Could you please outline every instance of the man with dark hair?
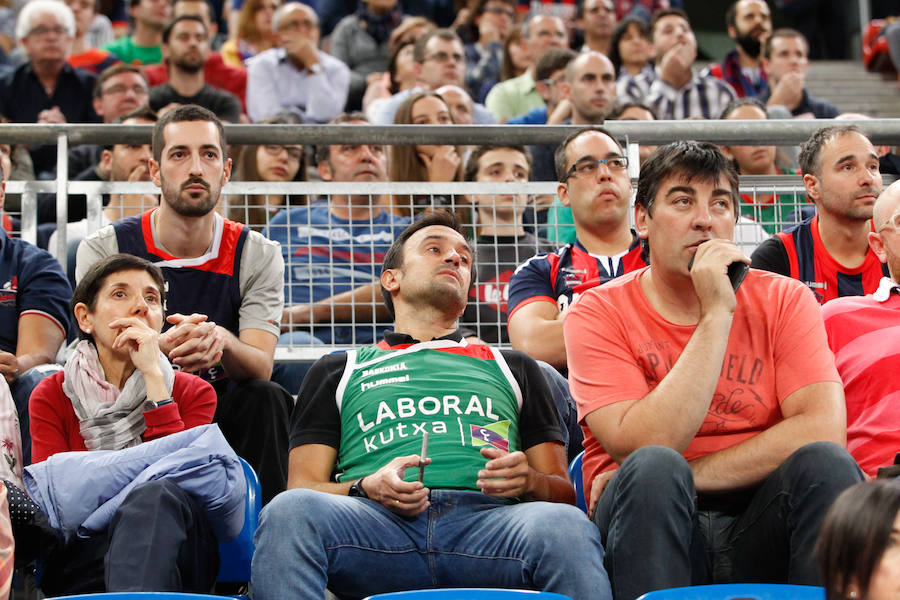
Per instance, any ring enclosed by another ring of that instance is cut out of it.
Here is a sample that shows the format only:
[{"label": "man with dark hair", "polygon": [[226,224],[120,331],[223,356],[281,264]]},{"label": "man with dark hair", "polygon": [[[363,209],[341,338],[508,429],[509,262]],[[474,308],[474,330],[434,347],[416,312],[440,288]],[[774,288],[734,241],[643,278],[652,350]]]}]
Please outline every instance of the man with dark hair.
[{"label": "man with dark hair", "polygon": [[[448,29],[433,29],[418,39],[413,48],[413,59],[418,85],[408,90],[401,91],[388,98],[373,101],[366,110],[373,124],[380,125],[393,124],[397,109],[407,98],[422,91],[435,91],[442,86],[449,85],[464,86],[466,69],[463,43],[455,31]],[[481,104],[476,102],[473,107],[474,120],[478,124],[496,124],[496,118]]]},{"label": "man with dark hair", "polygon": [[491,88],[500,81],[500,73],[503,60],[503,46],[511,31],[515,22],[516,0],[478,0],[473,19],[478,32],[478,39],[473,43],[465,45],[466,65],[465,83],[473,99],[482,103]]},{"label": "man with dark hair", "polygon": [[811,289],[821,304],[841,296],[871,294],[878,288],[881,278],[887,273],[868,243],[873,207],[882,189],[882,177],[879,171],[879,158],[869,139],[856,126],[831,126],[817,130],[801,148],[800,167],[807,196],[816,206],[816,215],[764,241],[752,255],[753,266],[800,280]]},{"label": "man with dark hair", "polygon": [[835,118],[840,114],[840,110],[828,101],[810,95],[805,88],[805,80],[809,65],[808,53],[809,49],[808,41],[799,31],[785,28],[775,30],[764,44],[764,57],[761,65],[769,78],[769,93],[761,94],[761,99],[769,106],[784,106],[794,118]]},{"label": "man with dark hair", "polygon": [[133,217],[121,219],[86,238],[77,249],[76,280],[99,259],[120,252],[141,256],[162,267],[167,283],[167,328],[160,337],[160,349],[184,371],[196,372],[215,387],[219,401],[214,419],[233,448],[252,465],[260,476],[264,502],[286,487],[287,421],[293,398],[270,380],[283,303],[283,264],[277,245],[242,224],[223,219],[215,210],[231,172],[222,124],[212,112],[197,106],[187,105],[168,112],[154,126],[152,141],[153,158],[148,162],[151,179],[162,191],[160,206]]},{"label": "man with dark hair", "polygon": [[600,536],[572,505],[575,493],[568,479],[558,418],[539,367],[524,354],[465,342],[456,326],[474,277],[474,255],[454,218],[444,212],[425,215],[401,234],[385,255],[380,282],[395,323],[379,344],[321,358],[306,376],[292,420],[289,490],[276,498],[261,514],[253,560],[253,586],[256,599],[322,599],[326,588],[339,595],[359,598],[388,591],[457,586],[523,588],[556,592],[572,598],[610,599]]},{"label": "man with dark hair", "polygon": [[567,66],[577,55],[572,49],[555,47],[547,50],[537,61],[535,68],[535,87],[546,105],[535,108],[524,114],[508,119],[507,124],[521,124],[536,125],[548,123],[556,124],[563,120],[565,116],[553,117],[558,112],[567,115],[571,112],[569,105],[570,101],[564,97],[562,90]]},{"label": "man with dark hair", "polygon": [[727,54],[721,64],[716,63],[709,66],[709,72],[731,85],[739,98],[767,96],[769,92],[767,74],[762,68],[763,48],[772,30],[771,12],[765,0],[738,0],[731,5],[726,14],[727,33],[738,45]]},{"label": "man with dark hair", "polygon": [[609,56],[612,33],[617,21],[615,8],[613,0],[584,0],[584,2],[578,3],[576,15],[576,23],[583,32],[584,36],[584,44],[582,51],[591,50]]},{"label": "man with dark hair", "polygon": [[537,14],[530,17],[524,24],[522,35],[533,61],[523,74],[499,83],[492,88],[485,99],[485,104],[500,122],[504,122],[514,116],[524,114],[544,103],[535,86],[535,61],[552,47],[563,48],[568,47],[568,33],[562,19],[556,16]]},{"label": "man with dark hair", "polygon": [[607,564],[615,598],[635,598],[651,590],[700,584],[752,581],[820,585],[813,549],[824,512],[841,490],[862,479],[858,467],[845,449],[844,392],[827,345],[818,305],[797,281],[750,269],[742,284],[728,273],[749,261],[732,241],[739,206],[738,175],[732,164],[714,144],[680,141],[658,148],[641,169],[635,205],[635,228],[648,249],[651,265],[586,292],[568,313],[564,326],[571,389],[585,433],[584,479],[589,508],[607,546]]},{"label": "man with dark hair", "polygon": [[728,103],[736,97],[730,85],[708,73],[694,74],[691,68],[697,56],[697,43],[686,13],[679,9],[669,9],[656,12],[651,23],[651,40],[656,58],[655,70],[642,72],[635,76],[627,74],[618,80],[618,96],[621,101],[634,101],[646,103],[654,108],[660,119],[682,119],[694,117],[709,119],[717,117]]},{"label": "man with dark hair", "polygon": [[162,34],[163,30],[172,18],[172,0],[130,0],[129,13],[133,27],[131,34],[117,39],[105,45],[104,49],[110,51],[125,63],[136,65],[148,65],[162,63]]},{"label": "man with dark hair", "polygon": [[[389,317],[379,306],[376,284],[382,259],[389,246],[410,222],[408,218],[396,216],[380,205],[379,196],[366,191],[366,183],[387,181],[387,153],[383,145],[344,145],[318,146],[316,156],[318,173],[324,181],[359,183],[359,194],[332,194],[325,200],[281,211],[271,219],[265,236],[280,243],[285,266],[284,297],[287,304],[282,319],[282,328],[291,333],[282,334],[281,343],[307,344],[318,342],[337,344],[364,344],[373,342],[384,328],[376,329],[375,322]],[[368,125],[368,120],[360,113],[344,113],[331,124]]]},{"label": "man with dark hair", "polygon": [[247,107],[249,116],[254,122],[271,117],[282,111],[294,112],[304,123],[325,123],[339,115],[347,101],[350,83],[350,70],[342,61],[318,49],[320,34],[318,17],[312,7],[293,1],[279,6],[272,18],[272,29],[277,34],[278,46],[260,53],[248,60]]},{"label": "man with dark hair", "polygon": [[200,17],[192,15],[183,15],[174,19],[163,31],[163,55],[168,67],[169,81],[154,87],[150,91],[149,101],[151,109],[162,112],[181,105],[192,104],[204,107],[218,116],[221,120],[232,123],[239,123],[241,113],[241,104],[239,99],[231,93],[213,87],[205,82],[204,67],[210,52],[208,28]]},{"label": "man with dark hair", "polygon": [[632,191],[627,168],[628,162],[620,145],[609,132],[600,128],[588,128],[570,134],[557,149],[555,159],[559,183],[557,193],[563,205],[571,208],[574,220],[575,240],[548,254],[536,255],[521,265],[510,280],[508,306],[510,339],[514,347],[561,370],[567,367],[566,351],[563,337],[563,320],[570,307],[585,290],[645,265],[637,235],[630,227],[628,215]]}]

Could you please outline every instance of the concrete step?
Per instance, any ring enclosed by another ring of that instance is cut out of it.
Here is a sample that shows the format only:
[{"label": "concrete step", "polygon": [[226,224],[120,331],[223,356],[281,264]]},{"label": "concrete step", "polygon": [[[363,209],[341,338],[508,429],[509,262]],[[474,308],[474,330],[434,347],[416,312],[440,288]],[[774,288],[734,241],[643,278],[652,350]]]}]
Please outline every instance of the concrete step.
[{"label": "concrete step", "polygon": [[860,112],[874,117],[889,118],[900,118],[900,89],[896,75],[867,72],[859,61],[818,61],[810,64],[806,88],[813,95],[829,100],[845,112]]}]

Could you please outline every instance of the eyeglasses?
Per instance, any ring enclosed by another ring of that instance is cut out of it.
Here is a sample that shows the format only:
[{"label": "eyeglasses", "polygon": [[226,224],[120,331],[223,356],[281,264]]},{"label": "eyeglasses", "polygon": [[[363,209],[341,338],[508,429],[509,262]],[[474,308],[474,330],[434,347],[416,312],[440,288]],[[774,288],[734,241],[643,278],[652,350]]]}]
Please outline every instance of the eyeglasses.
[{"label": "eyeglasses", "polygon": [[504,15],[512,19],[515,17],[515,11],[510,9],[506,9],[498,6],[489,6],[484,8],[484,12],[499,15]]},{"label": "eyeglasses", "polygon": [[464,56],[460,53],[454,53],[438,52],[425,58],[426,61],[431,60],[441,63],[446,63],[452,59],[454,62],[461,63],[464,61]]},{"label": "eyeglasses", "polygon": [[117,85],[113,85],[101,91],[101,95],[123,95],[129,91],[133,92],[137,96],[141,96],[148,95],[148,89],[145,87],[137,85],[133,86]]},{"label": "eyeglasses", "polygon": [[269,154],[273,156],[279,156],[283,150],[287,153],[289,160],[299,162],[302,157],[303,150],[301,146],[264,145],[263,148]]},{"label": "eyeglasses", "polygon": [[610,172],[627,170],[628,165],[628,161],[627,157],[621,156],[614,156],[604,159],[598,159],[588,158],[582,159],[575,163],[567,172],[563,180],[564,183],[574,174],[583,177],[588,177],[594,175],[601,164],[604,164]]},{"label": "eyeglasses", "polygon": [[41,25],[33,28],[28,35],[33,35],[42,37],[52,33],[58,36],[68,35],[69,31],[64,27],[59,25],[51,27]]},{"label": "eyeglasses", "polygon": [[900,232],[900,211],[898,211],[889,218],[883,222],[877,230],[878,234],[883,230],[888,227],[892,227],[895,231]]},{"label": "eyeglasses", "polygon": [[565,78],[561,78],[557,80],[551,79],[550,78],[546,79],[538,80],[538,82],[542,83],[547,86],[550,87],[557,85],[563,82]]},{"label": "eyeglasses", "polygon": [[279,23],[278,31],[286,31],[290,30],[303,31],[311,31],[318,27],[318,23],[308,20],[304,20],[300,21],[296,20],[291,20]]}]

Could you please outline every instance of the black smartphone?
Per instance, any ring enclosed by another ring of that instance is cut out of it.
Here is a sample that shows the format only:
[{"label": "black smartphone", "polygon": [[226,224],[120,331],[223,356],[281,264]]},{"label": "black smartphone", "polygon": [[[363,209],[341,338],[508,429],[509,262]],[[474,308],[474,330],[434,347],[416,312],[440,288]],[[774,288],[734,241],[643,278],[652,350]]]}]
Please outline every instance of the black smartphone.
[{"label": "black smartphone", "polygon": [[[749,271],[750,267],[748,264],[740,261],[735,261],[728,265],[727,274],[733,289],[736,293],[740,286]],[[693,265],[694,257],[692,256],[689,262],[688,269],[690,271]]]}]

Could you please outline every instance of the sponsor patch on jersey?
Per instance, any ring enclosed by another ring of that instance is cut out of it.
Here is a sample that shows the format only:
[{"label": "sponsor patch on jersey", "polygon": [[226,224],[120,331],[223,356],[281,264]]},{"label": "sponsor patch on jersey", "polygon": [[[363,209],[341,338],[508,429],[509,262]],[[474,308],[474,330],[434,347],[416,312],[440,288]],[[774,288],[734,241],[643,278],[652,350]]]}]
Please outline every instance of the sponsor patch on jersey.
[{"label": "sponsor patch on jersey", "polygon": [[470,431],[472,438],[472,446],[479,447],[489,445],[507,452],[509,451],[509,442],[508,438],[509,434],[510,420],[504,420],[485,426],[470,425]]}]

